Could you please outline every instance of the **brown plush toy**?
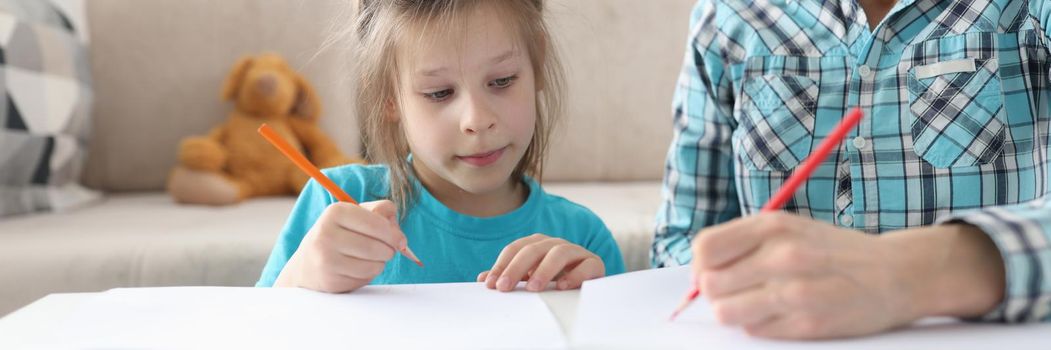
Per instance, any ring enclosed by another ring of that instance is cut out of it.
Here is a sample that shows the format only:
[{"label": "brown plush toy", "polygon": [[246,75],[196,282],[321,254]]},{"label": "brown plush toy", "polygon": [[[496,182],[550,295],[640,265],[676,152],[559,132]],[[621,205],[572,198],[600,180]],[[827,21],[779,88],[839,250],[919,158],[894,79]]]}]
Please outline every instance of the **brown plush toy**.
[{"label": "brown plush toy", "polygon": [[313,89],[304,78],[290,68],[284,59],[274,54],[265,54],[255,57],[245,57],[238,61],[226,81],[222,93],[222,99],[234,101],[236,107],[225,122],[215,128],[206,136],[185,138],[180,144],[178,158],[179,162],[168,180],[168,191],[177,202],[184,203],[218,205],[233,204],[250,197],[297,194],[309,178],[257,133],[259,126],[265,122],[292,145],[296,146],[316,165],[322,168],[361,161],[346,157],[319,128],[320,103]]}]

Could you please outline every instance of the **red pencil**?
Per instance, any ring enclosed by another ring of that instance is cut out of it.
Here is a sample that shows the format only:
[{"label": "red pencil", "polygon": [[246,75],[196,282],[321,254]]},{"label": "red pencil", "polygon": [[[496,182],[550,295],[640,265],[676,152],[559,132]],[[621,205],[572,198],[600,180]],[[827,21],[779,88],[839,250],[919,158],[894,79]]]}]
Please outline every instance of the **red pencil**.
[{"label": "red pencil", "polygon": [[[845,137],[860,121],[863,116],[862,109],[855,107],[844,118],[819,146],[815,152],[811,154],[789,178],[776,194],[761,208],[761,212],[771,212],[779,210],[789,199],[793,197],[799,186],[809,178],[813,172],[827,157],[830,152],[840,144]],[[684,310],[700,295],[700,290],[694,284],[682,302],[668,319],[673,321],[676,316]]]},{"label": "red pencil", "polygon": [[[306,158],[277,134],[274,130],[264,123],[258,130],[260,134],[303,171],[324,187],[329,192],[340,201],[354,204],[358,204],[354,199],[320,171],[317,167]],[[422,268],[422,263],[408,247],[399,251]]]}]

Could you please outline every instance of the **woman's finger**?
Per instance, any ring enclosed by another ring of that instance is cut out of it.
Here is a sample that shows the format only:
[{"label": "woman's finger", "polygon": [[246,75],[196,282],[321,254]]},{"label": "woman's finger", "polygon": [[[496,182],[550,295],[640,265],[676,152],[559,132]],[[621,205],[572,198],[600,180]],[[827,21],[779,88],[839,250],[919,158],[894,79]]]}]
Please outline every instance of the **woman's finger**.
[{"label": "woman's finger", "polygon": [[712,310],[717,320],[725,325],[748,327],[757,325],[776,316],[783,309],[770,289],[763,286],[757,286],[723,298],[709,297]]}]

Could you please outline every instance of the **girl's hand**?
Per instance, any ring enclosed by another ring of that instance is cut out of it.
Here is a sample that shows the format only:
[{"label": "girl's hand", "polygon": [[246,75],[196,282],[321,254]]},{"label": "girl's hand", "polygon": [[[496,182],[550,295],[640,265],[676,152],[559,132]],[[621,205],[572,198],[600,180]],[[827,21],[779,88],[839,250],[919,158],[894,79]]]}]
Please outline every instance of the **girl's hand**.
[{"label": "girl's hand", "polygon": [[556,288],[562,290],[579,288],[584,281],[605,276],[604,262],[596,255],[584,248],[559,238],[554,238],[541,234],[535,234],[530,236],[516,240],[504,248],[491,270],[482,272],[477,278],[478,282],[484,281],[488,289],[497,289],[504,292],[513,290],[518,281],[528,280],[526,289],[535,292],[545,290],[551,281],[556,280]]},{"label": "girl's hand", "polygon": [[391,201],[383,200],[356,205],[340,202],[329,205],[305,237],[275,282],[277,287],[299,287],[331,293],[349,292],[366,285],[384,269],[385,263],[407,244],[406,239],[399,227],[396,218],[396,207]]}]

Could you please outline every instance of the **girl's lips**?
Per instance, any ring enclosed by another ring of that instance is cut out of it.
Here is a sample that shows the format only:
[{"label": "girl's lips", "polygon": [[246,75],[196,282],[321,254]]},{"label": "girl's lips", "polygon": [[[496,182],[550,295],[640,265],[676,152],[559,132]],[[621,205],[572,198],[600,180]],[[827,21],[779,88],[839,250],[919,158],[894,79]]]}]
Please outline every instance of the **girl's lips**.
[{"label": "girl's lips", "polygon": [[503,153],[506,147],[492,151],[468,156],[457,156],[457,158],[472,165],[480,167],[486,166],[491,164],[499,160]]}]

